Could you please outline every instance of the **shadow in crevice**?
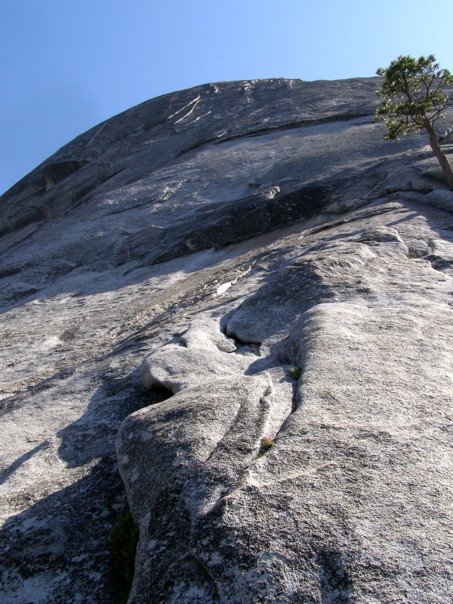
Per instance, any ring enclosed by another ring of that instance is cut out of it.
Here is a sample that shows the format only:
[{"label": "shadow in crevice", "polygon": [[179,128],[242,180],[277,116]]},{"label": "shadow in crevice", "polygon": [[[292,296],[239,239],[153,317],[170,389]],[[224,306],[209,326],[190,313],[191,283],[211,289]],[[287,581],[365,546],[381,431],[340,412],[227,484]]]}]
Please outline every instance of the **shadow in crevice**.
[{"label": "shadow in crevice", "polygon": [[42,171],[42,173],[45,183],[46,190],[60,182],[77,171],[89,162],[86,160],[65,160],[67,161],[52,162],[45,165]]}]

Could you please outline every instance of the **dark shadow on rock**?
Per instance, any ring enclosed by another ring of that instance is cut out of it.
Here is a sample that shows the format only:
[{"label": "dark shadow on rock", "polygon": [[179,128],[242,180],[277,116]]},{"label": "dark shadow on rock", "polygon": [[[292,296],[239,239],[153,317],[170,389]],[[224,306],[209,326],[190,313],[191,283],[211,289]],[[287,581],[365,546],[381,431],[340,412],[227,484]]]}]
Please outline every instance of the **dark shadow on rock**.
[{"label": "dark shadow on rock", "polygon": [[32,458],[38,452],[45,448],[46,444],[43,442],[38,445],[29,451],[17,458],[16,460],[0,473],[0,485],[4,483],[22,464]]},{"label": "dark shadow on rock", "polygon": [[420,194],[412,197],[405,196],[401,198],[396,194],[392,194],[389,200],[394,200],[406,207],[412,214],[399,220],[389,224],[390,227],[402,223],[405,219],[409,220],[418,215],[423,217],[426,221],[428,225],[444,239],[453,243],[453,236],[451,232],[453,228],[453,213],[443,209],[433,206],[429,202],[424,200],[425,194]]},{"label": "dark shadow on rock", "polygon": [[[61,442],[57,453],[69,468],[85,468],[86,472],[80,480],[40,500],[23,511],[9,518],[0,531],[0,601],[8,602],[8,592],[21,601],[117,603],[117,588],[111,567],[110,542],[112,527],[128,509],[124,486],[116,466],[115,440],[119,425],[126,416],[140,408],[164,400],[169,395],[161,392],[150,392],[141,387],[137,372],[122,377],[116,378],[106,374],[102,384],[93,395],[84,415],[58,432]],[[22,464],[48,445],[44,442],[20,457],[1,473],[1,480],[6,481]],[[27,581],[31,586],[24,592]],[[37,586],[33,596],[33,585]]]},{"label": "dark shadow on rock", "polygon": [[230,315],[224,328],[227,336],[232,337],[242,343],[262,342],[265,338],[269,340],[278,335],[283,335],[289,332],[290,327],[312,306],[323,301],[328,301],[333,295],[325,285],[322,278],[317,272],[316,267],[309,261],[302,259],[294,262],[290,261],[273,272],[261,287],[253,295],[249,297]]},{"label": "dark shadow on rock", "polygon": [[121,378],[106,377],[104,384],[100,386],[92,396],[85,412],[79,419],[60,430],[57,434],[61,441],[58,451],[60,458],[71,468],[82,466],[96,459],[114,454],[115,450],[115,440],[120,424],[127,416],[141,408],[158,403],[168,398],[168,392],[155,390],[151,391],[144,388],[140,383],[138,373],[134,373]]},{"label": "dark shadow on rock", "polygon": [[[284,227],[303,219],[307,219],[321,213],[330,198],[330,189],[324,185],[308,185],[298,188],[291,192],[277,195],[270,199],[260,195],[255,195],[232,202],[218,204],[214,207],[203,208],[199,210],[197,223],[179,227],[180,232],[172,230],[169,237],[168,250],[161,255],[148,257],[153,263],[160,263],[188,253],[231,244],[264,234],[273,230]],[[165,247],[165,240],[161,243]]]},{"label": "dark shadow on rock", "polygon": [[353,604],[354,600],[352,582],[345,566],[342,555],[337,551],[331,551],[323,549],[317,554],[317,562],[319,565],[319,573],[320,579],[322,604]]},{"label": "dark shadow on rock", "polygon": [[128,509],[123,484],[118,472],[114,455],[102,459],[78,481],[47,497],[6,521],[0,531],[0,600],[5,603],[10,601],[31,602],[50,602],[55,603],[78,602],[117,603],[115,578],[111,570],[110,547],[111,530],[118,517]]}]

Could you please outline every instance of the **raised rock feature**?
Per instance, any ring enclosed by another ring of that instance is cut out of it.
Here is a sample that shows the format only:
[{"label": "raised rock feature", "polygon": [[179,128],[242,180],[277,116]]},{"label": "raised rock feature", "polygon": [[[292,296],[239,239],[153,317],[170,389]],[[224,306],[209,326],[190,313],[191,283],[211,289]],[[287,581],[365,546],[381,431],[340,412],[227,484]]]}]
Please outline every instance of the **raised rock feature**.
[{"label": "raised rock feature", "polygon": [[335,82],[272,80],[212,84],[150,100],[81,135],[3,195],[0,279],[4,332],[1,414],[2,424],[0,483],[0,602],[116,602],[129,586],[119,585],[111,550],[111,534],[129,507],[140,529],[130,602],[251,604],[255,602],[446,603],[451,595],[451,462],[453,217],[450,196],[420,135],[398,144],[383,141],[383,127],[372,122],[377,78]]}]

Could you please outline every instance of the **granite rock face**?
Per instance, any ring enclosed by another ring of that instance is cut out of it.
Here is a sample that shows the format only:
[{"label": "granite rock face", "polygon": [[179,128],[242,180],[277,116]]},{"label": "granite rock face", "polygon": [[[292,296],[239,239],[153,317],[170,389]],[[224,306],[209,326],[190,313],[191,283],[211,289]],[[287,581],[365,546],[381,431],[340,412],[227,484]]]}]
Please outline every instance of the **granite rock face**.
[{"label": "granite rock face", "polygon": [[141,530],[130,602],[221,603],[283,602],[344,603],[412,602],[445,604],[451,594],[451,470],[453,195],[446,188],[421,134],[395,144],[383,140],[383,126],[373,122],[377,78],[330,82],[267,80],[211,84],[153,99],[111,119],[72,141],[2,196],[0,291],[3,314],[0,499],[0,601],[5,602],[115,602],[118,590],[109,552],[112,528],[129,506]]}]

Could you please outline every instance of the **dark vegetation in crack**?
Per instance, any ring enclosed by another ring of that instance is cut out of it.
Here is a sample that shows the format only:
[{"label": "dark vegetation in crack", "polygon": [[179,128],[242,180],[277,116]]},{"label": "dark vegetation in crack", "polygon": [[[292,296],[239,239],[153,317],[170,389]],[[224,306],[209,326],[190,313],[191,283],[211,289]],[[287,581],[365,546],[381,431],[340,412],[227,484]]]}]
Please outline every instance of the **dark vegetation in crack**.
[{"label": "dark vegetation in crack", "polygon": [[110,547],[110,551],[112,571],[118,594],[118,603],[122,604],[127,602],[131,588],[134,575],[136,550],[139,536],[139,529],[130,511],[128,511],[119,517],[112,529]]}]

